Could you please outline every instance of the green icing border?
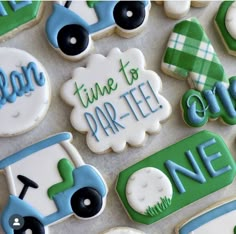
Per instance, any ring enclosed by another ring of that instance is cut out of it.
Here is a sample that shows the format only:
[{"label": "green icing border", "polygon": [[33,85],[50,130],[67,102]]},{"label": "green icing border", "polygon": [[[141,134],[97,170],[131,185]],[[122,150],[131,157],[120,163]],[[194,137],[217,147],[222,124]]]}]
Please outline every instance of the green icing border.
[{"label": "green icing border", "polygon": [[26,6],[16,11],[13,11],[11,7],[7,1],[1,1],[5,9],[8,14],[7,16],[0,16],[0,26],[1,24],[0,31],[0,37],[20,27],[25,26],[25,28],[26,28],[25,24],[37,18],[38,14],[39,11],[42,4],[41,1],[32,1],[32,4]]},{"label": "green icing border", "polygon": [[235,2],[233,1],[226,1],[222,2],[218,10],[218,12],[215,18],[215,22],[217,27],[218,27],[220,33],[227,47],[231,50],[236,51],[236,41],[229,33],[226,28],[225,23],[225,19],[228,8]]},{"label": "green icing border", "polygon": [[[181,100],[181,105],[182,113],[184,121],[188,126],[195,127],[201,127],[205,125],[208,121],[212,120],[216,120],[220,119],[221,120],[226,124],[231,125],[235,125],[236,123],[236,118],[234,117],[230,117],[218,95],[216,95],[216,99],[218,104],[221,110],[217,113],[213,114],[208,108],[205,113],[205,120],[198,124],[193,124],[193,123],[189,121],[188,112],[187,114],[188,109],[187,104],[188,98],[192,95],[200,97],[205,107],[209,105],[206,100],[203,93],[196,90],[191,89],[187,91],[186,91]],[[231,84],[232,82],[236,80],[236,76],[232,76],[229,80],[230,86]],[[236,106],[236,100],[229,94],[230,95],[233,106]],[[201,110],[201,106],[199,102],[197,102],[196,101],[197,109]],[[229,85],[228,91],[230,89]]]},{"label": "green icing border", "polygon": [[[116,188],[117,193],[129,215],[134,221],[145,224],[150,224],[155,222],[196,201],[232,183],[236,173],[236,168],[234,160],[228,148],[221,137],[208,131],[202,131],[162,150],[146,158],[121,172],[118,177]],[[157,216],[153,217],[143,215],[132,209],[127,200],[125,192],[127,182],[130,176],[135,172],[145,167],[154,167],[162,171],[170,180],[173,186],[173,193],[171,206]],[[182,194],[179,193],[167,169],[164,164],[168,159],[173,161],[180,165],[184,165],[188,170],[193,170],[184,154],[187,150],[191,150],[207,182],[203,184],[201,184],[181,174],[178,174],[186,190],[186,192]],[[216,145],[206,148],[206,153],[210,155],[220,151],[223,156],[211,162],[216,171],[217,170],[227,165],[231,166],[233,169],[217,177],[211,177],[204,165],[197,151],[196,146],[203,143],[215,137]]]}]

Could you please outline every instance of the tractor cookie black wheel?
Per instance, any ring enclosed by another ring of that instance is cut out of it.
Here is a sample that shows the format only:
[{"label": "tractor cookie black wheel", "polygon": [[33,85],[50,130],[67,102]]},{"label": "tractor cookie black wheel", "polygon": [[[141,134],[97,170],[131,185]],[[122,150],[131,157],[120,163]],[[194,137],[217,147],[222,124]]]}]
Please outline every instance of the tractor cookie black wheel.
[{"label": "tractor cookie black wheel", "polygon": [[57,37],[59,47],[63,53],[69,56],[74,56],[78,55],[87,49],[89,42],[89,34],[86,29],[79,25],[74,24],[72,25],[67,25],[62,28],[59,32],[58,35],[58,39]]},{"label": "tractor cookie black wheel", "polygon": [[25,216],[27,217],[24,217],[24,223],[23,227],[18,230],[14,230],[14,234],[25,234],[26,232],[26,230],[31,230],[32,234],[45,234],[45,231],[44,226],[39,220],[34,217],[29,216]]},{"label": "tractor cookie black wheel", "polygon": [[145,12],[145,6],[143,2],[139,1],[121,1],[117,3],[114,9],[113,15],[115,20],[116,24],[123,29],[128,30],[136,29],[137,28],[142,25],[143,21],[144,23],[146,13]]},{"label": "tractor cookie black wheel", "polygon": [[85,218],[90,218],[98,214],[102,207],[102,198],[98,191],[94,189],[89,187],[85,187],[85,188],[80,189],[74,193],[71,199],[71,206],[73,211],[78,217]]}]

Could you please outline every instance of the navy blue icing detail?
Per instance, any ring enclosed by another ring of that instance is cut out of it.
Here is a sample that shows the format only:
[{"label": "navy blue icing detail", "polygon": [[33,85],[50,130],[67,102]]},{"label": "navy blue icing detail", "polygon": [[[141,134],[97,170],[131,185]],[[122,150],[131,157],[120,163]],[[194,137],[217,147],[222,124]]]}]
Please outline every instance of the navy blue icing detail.
[{"label": "navy blue icing detail", "polygon": [[[145,5],[140,1],[121,1],[117,3],[114,9],[113,15],[115,20],[116,24],[123,29],[128,30],[130,30],[135,29],[142,25],[145,19],[145,14],[146,16],[145,9]],[[133,14],[129,16],[128,16],[127,12],[131,12]]]},{"label": "navy blue icing detail", "polygon": [[[79,25],[73,24],[71,25],[67,25],[65,26],[59,31],[58,36],[58,43],[59,47],[63,53],[70,56],[74,56],[79,54],[86,50],[88,46],[89,42],[89,35],[86,29],[85,29]],[[75,42],[73,43],[70,41],[75,38]]]}]

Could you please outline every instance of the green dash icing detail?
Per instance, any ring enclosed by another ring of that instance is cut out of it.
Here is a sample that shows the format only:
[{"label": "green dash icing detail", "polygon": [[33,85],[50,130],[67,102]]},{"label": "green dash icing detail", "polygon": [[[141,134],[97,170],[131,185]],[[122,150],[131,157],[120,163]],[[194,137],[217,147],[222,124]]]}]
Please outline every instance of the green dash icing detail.
[{"label": "green dash icing detail", "polygon": [[57,166],[58,168],[59,173],[62,179],[62,182],[60,182],[52,186],[48,189],[48,195],[51,200],[55,195],[68,189],[72,187],[74,184],[73,172],[74,168],[73,164],[68,160],[69,159],[64,158],[59,161]]},{"label": "green dash icing detail", "polygon": [[88,7],[93,8],[94,8],[96,3],[100,1],[98,0],[87,0],[87,3]]},{"label": "green dash icing detail", "polygon": [[151,207],[149,206],[146,211],[145,214],[146,215],[152,216],[153,217],[158,215],[167,209],[168,209],[168,208],[171,204],[171,199],[166,197],[166,195],[164,198],[160,197],[161,202],[159,202],[155,205]]}]

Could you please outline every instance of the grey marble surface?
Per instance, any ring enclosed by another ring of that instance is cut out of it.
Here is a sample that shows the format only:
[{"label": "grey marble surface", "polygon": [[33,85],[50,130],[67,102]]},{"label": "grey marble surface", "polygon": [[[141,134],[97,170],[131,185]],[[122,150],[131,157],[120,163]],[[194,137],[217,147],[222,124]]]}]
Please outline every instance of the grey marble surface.
[{"label": "grey marble surface", "polygon": [[[74,137],[73,143],[80,153],[86,163],[94,165],[103,175],[109,187],[109,192],[106,209],[100,216],[92,220],[86,221],[82,221],[72,217],[59,223],[50,226],[50,233],[55,234],[75,234],[79,233],[88,234],[98,234],[110,228],[117,226],[129,226],[143,231],[148,234],[172,234],[176,225],[180,222],[190,217],[210,205],[214,203],[225,199],[236,194],[236,184],[235,182],[229,186],[202,199],[158,222],[151,225],[144,225],[136,223],[130,220],[119,200],[114,189],[117,176],[120,171],[146,157],[192,134],[201,130],[206,129],[213,131],[221,135],[225,140],[233,155],[236,155],[235,138],[236,126],[227,126],[218,121],[211,122],[201,128],[197,129],[187,127],[182,120],[179,102],[181,97],[189,87],[187,83],[171,78],[162,73],[160,69],[161,58],[165,48],[167,40],[174,25],[177,21],[169,19],[164,14],[163,7],[152,3],[152,7],[147,25],[143,33],[136,37],[129,39],[123,39],[116,35],[113,35],[95,42],[96,52],[105,55],[114,47],[118,47],[123,51],[129,48],[136,47],[142,50],[146,58],[147,68],[156,71],[161,77],[163,84],[162,95],[168,99],[172,107],[172,114],[169,120],[163,124],[161,132],[158,134],[149,136],[147,140],[146,145],[140,148],[134,148],[130,147],[120,154],[110,153],[103,155],[97,155],[91,152],[86,145],[85,136],[75,131],[72,127],[69,120],[69,115],[71,108],[62,101],[59,95],[59,91],[62,84],[69,79],[74,68],[86,65],[86,59],[79,62],[69,62],[60,57],[50,46],[47,41],[44,30],[45,22],[51,11],[51,3],[47,1],[44,15],[40,23],[34,27],[20,33],[0,46],[4,46],[13,47],[25,50],[33,55],[44,65],[50,76],[52,87],[52,100],[50,108],[46,117],[38,127],[27,133],[19,136],[8,138],[0,138],[0,160],[11,154],[31,144],[58,132],[65,131],[71,131]],[[228,55],[213,25],[213,18],[216,12],[220,2],[211,2],[206,8],[198,9],[192,9],[185,18],[193,16],[197,17],[205,29],[229,77],[236,74],[236,58]],[[2,174],[0,177],[0,213],[7,201],[9,195],[5,178]]]}]

